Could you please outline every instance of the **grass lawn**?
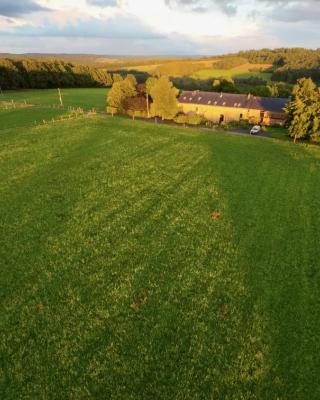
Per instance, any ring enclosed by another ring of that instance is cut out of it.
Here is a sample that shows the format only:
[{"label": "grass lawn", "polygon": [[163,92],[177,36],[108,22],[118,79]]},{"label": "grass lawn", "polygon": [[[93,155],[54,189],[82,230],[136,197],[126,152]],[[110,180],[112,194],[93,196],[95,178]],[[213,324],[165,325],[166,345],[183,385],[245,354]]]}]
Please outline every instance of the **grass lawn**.
[{"label": "grass lawn", "polygon": [[25,108],[15,109],[0,110],[0,131],[6,129],[31,126],[38,124],[43,120],[48,121],[55,118],[68,114],[67,110],[63,109],[43,107],[29,107]]},{"label": "grass lawn", "polygon": [[228,77],[241,79],[245,79],[251,77],[257,77],[269,82],[271,79],[272,74],[267,72],[240,72],[236,70],[228,69],[230,70],[208,69],[204,69],[199,71],[198,71],[193,74],[192,77],[196,79],[206,79],[224,77]]},{"label": "grass lawn", "polygon": [[6,400],[29,399],[222,399],[302,399],[319,399],[320,274],[319,270],[320,248],[320,148],[269,139],[228,135],[116,118],[95,117],[87,120],[69,121],[44,126],[0,131],[0,297],[1,301],[0,336],[1,365],[0,398]]},{"label": "grass lawn", "polygon": [[268,127],[267,126],[266,131],[269,135],[269,137],[282,140],[290,140],[288,129],[281,127]]},{"label": "grass lawn", "polygon": [[[80,107],[84,109],[90,109],[94,108],[98,111],[105,111],[106,96],[109,89],[105,88],[82,88],[80,89],[61,89],[64,105],[66,107]],[[45,106],[59,105],[60,103],[57,89],[40,89],[36,90],[32,89],[33,90],[6,91],[0,97],[0,101],[9,101],[13,100],[16,102],[22,102],[26,101],[27,103]]]}]

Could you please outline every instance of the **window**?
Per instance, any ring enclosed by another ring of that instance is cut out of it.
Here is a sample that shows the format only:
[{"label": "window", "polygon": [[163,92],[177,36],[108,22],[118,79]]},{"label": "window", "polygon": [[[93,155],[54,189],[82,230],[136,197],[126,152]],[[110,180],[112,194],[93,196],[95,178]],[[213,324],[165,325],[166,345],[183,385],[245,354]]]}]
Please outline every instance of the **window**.
[{"label": "window", "polygon": [[240,116],[240,120],[243,119],[243,114],[241,112]]}]

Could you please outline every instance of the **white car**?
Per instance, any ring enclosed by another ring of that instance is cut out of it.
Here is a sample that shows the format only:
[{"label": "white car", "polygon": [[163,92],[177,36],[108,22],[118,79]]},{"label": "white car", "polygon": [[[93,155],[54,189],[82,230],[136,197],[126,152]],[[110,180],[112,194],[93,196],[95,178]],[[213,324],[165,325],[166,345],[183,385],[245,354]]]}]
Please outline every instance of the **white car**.
[{"label": "white car", "polygon": [[257,134],[261,131],[261,127],[260,125],[256,125],[251,129],[250,134],[253,135]]}]

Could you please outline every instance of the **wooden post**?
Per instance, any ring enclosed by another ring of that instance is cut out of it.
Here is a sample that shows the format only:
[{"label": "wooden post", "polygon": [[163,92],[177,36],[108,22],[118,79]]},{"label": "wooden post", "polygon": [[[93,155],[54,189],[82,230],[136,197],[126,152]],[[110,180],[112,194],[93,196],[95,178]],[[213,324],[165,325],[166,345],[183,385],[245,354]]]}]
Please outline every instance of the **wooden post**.
[{"label": "wooden post", "polygon": [[60,88],[58,88],[58,92],[60,101],[60,104],[63,108],[63,102]]},{"label": "wooden post", "polygon": [[150,118],[149,103],[149,97],[148,93],[146,93],[147,107],[147,114],[148,118]]}]

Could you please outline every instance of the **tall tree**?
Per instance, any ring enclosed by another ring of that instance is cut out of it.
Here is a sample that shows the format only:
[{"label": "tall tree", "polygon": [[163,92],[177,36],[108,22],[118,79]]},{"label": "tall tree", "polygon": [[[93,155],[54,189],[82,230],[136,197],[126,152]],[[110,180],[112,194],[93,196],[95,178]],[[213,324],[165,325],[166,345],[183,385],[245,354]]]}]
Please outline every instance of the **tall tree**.
[{"label": "tall tree", "polygon": [[146,93],[147,109],[147,113],[148,119],[150,116],[150,107],[149,96],[151,96],[151,90],[153,86],[157,83],[158,79],[154,77],[149,77],[151,78],[148,78],[145,84],[146,88]]},{"label": "tall tree", "polygon": [[162,76],[151,87],[150,92],[153,102],[151,106],[151,112],[153,116],[158,116],[164,119],[173,119],[177,115],[178,111],[178,104],[177,97],[179,90],[175,88],[170,80],[166,76]]},{"label": "tall tree", "polygon": [[294,138],[294,142],[298,139],[307,139],[319,137],[320,113],[320,90],[310,78],[303,78],[298,81],[293,90],[293,101],[288,106],[286,110],[290,136]]},{"label": "tall tree", "polygon": [[118,73],[114,73],[112,77],[114,83],[115,82],[119,82],[123,80],[123,79],[122,75]]},{"label": "tall tree", "polygon": [[107,111],[113,115],[116,113],[124,113],[125,111],[124,103],[127,98],[134,97],[138,94],[131,80],[126,78],[126,79],[114,83],[112,87],[107,96]]},{"label": "tall tree", "polygon": [[137,85],[137,81],[134,75],[133,74],[129,74],[126,76],[126,80],[129,80],[134,87]]}]

